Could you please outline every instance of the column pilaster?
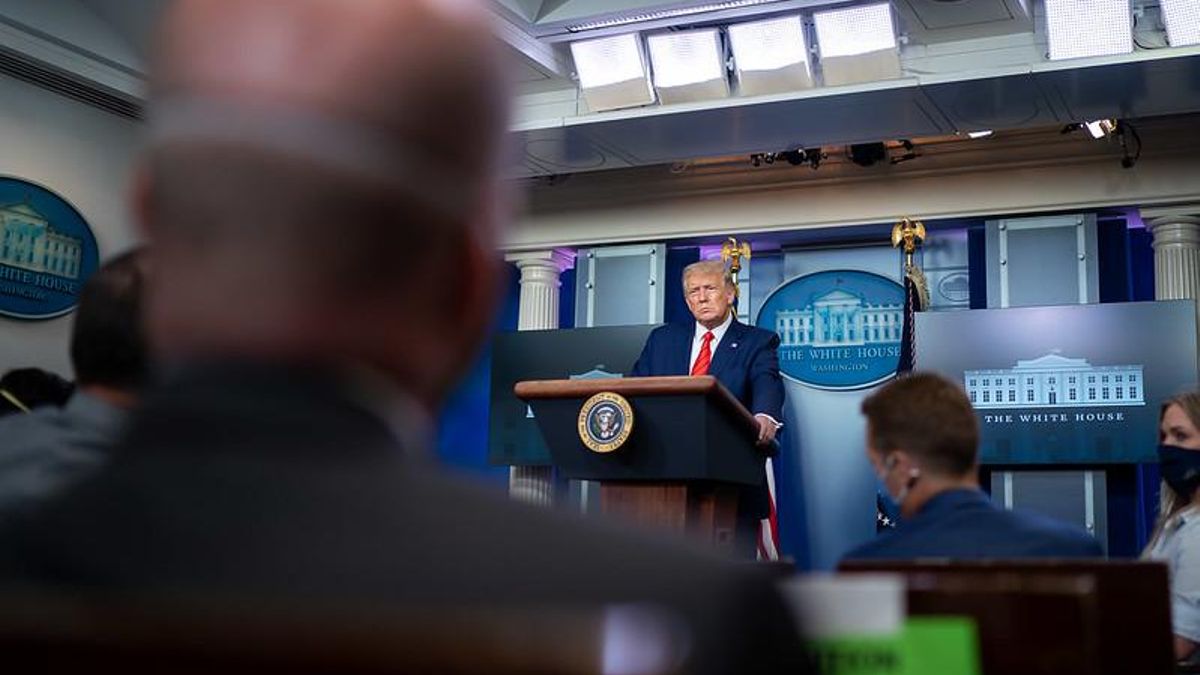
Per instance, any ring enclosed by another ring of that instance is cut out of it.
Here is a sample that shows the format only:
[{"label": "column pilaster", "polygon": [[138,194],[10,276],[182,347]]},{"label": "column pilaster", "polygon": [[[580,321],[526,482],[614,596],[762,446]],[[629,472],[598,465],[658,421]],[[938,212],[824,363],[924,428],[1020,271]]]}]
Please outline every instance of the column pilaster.
[{"label": "column pilaster", "polygon": [[[542,330],[558,328],[561,284],[561,273],[574,265],[575,254],[571,251],[556,249],[551,250],[515,253],[506,256],[506,260],[515,264],[521,273],[519,301],[518,330]],[[525,467],[512,467],[510,473],[510,496],[514,499],[536,505],[550,507],[554,502],[554,484],[552,467],[529,466]]]},{"label": "column pilaster", "polygon": [[[1155,272],[1155,299],[1200,299],[1200,215],[1158,215],[1145,221],[1153,236]],[[1195,211],[1200,214],[1200,204]]]},{"label": "column pilaster", "polygon": [[1160,300],[1181,299],[1200,300],[1200,204],[1191,206],[1142,209],[1142,216],[1153,237],[1155,280],[1155,298]]}]

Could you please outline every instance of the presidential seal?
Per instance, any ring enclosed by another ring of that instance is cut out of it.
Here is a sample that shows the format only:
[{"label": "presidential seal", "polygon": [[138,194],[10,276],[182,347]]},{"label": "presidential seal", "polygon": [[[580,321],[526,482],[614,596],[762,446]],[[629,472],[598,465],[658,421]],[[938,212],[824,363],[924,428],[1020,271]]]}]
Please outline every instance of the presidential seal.
[{"label": "presidential seal", "polygon": [[628,439],[633,429],[634,417],[632,408],[627,400],[619,394],[608,392],[602,392],[594,395],[583,404],[578,417],[578,429],[579,437],[586,447],[597,453],[608,453],[619,449]]}]

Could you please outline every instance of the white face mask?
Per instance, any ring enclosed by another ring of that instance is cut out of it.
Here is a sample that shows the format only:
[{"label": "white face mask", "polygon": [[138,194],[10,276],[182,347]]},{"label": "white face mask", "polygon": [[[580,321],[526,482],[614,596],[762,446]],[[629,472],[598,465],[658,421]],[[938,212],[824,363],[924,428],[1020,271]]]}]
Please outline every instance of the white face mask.
[{"label": "white face mask", "polygon": [[902,508],[904,500],[907,498],[912,488],[920,477],[920,470],[914,467],[909,470],[907,479],[897,494],[893,495],[887,487],[887,478],[898,463],[898,459],[895,454],[891,454],[884,461],[884,470],[877,476],[881,484],[888,493],[888,495],[897,506]]}]

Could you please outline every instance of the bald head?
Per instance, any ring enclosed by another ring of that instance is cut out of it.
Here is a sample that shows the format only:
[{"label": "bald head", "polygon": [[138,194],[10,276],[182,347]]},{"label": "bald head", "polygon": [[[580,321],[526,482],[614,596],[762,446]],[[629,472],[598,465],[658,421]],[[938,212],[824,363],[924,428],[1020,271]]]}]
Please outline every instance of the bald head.
[{"label": "bald head", "polygon": [[459,198],[469,203],[485,198],[470,191],[493,176],[507,107],[497,51],[483,10],[466,0],[180,0],[165,15],[158,43],[158,56],[151,78],[152,124],[165,133],[164,141],[188,137],[188,123],[203,118],[204,128],[193,131],[192,137],[223,131],[240,143],[265,142],[267,133],[273,134],[273,148],[302,154],[314,144],[350,145],[350,153],[368,154],[383,149],[397,156],[392,168],[374,158],[361,158],[364,170],[422,173],[466,185]]},{"label": "bald head", "polygon": [[[400,360],[423,359],[431,364],[465,358],[464,354],[424,354],[410,328],[463,335],[472,346],[485,330],[494,281],[486,256],[494,251],[502,141],[507,108],[500,50],[492,37],[487,13],[470,0],[177,0],[164,15],[151,77],[150,144],[137,205],[163,271],[149,314],[157,342],[169,352],[238,351],[371,361],[396,372],[409,367]],[[405,354],[386,354],[387,343],[405,345]],[[416,380],[444,379],[445,375],[422,374]],[[444,347],[462,353],[452,338]]]}]

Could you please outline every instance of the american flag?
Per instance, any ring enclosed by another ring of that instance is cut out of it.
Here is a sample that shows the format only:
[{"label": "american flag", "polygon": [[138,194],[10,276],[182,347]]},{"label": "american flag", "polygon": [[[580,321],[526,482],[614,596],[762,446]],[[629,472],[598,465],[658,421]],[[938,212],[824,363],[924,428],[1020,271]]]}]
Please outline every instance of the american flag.
[{"label": "american flag", "polygon": [[776,506],[775,476],[772,459],[767,457],[765,467],[769,493],[769,517],[761,520],[758,541],[758,560],[776,561],[780,559],[779,533]]}]

